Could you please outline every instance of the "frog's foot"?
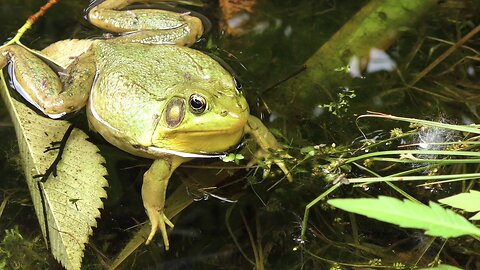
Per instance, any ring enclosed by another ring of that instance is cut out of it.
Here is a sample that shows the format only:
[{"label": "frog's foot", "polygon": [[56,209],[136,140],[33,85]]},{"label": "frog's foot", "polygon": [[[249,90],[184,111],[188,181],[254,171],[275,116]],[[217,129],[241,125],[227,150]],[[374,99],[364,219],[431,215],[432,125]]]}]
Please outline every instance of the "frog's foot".
[{"label": "frog's foot", "polygon": [[[251,135],[258,145],[260,149],[256,152],[255,156],[255,160],[253,160],[247,165],[252,166],[259,159],[265,160],[264,177],[268,176],[272,164],[275,164],[282,170],[289,181],[292,182],[293,178],[291,173],[286,166],[284,162],[285,159],[291,159],[292,157],[286,153],[282,151],[282,146],[278,143],[276,139],[273,135],[261,121],[257,118],[250,115],[245,129],[245,132]],[[272,150],[278,153],[272,154]]]},{"label": "frog's foot", "polygon": [[274,157],[273,157],[272,153],[263,149],[260,149],[254,154],[255,158],[250,161],[247,165],[249,168],[254,166],[258,159],[259,160],[264,160],[264,165],[263,178],[267,178],[270,173],[272,164],[276,164],[282,171],[285,175],[289,182],[293,182],[293,178],[291,173],[285,164],[284,159],[288,159],[293,158],[289,155],[284,153],[278,156]]},{"label": "frog's foot", "polygon": [[167,225],[172,228],[174,227],[174,224],[168,219],[163,210],[157,210],[156,208],[152,207],[147,207],[146,210],[151,223],[151,230],[145,244],[149,244],[153,239],[158,229],[159,230],[161,231],[165,248],[165,250],[169,250],[169,243],[167,231],[166,226]]}]

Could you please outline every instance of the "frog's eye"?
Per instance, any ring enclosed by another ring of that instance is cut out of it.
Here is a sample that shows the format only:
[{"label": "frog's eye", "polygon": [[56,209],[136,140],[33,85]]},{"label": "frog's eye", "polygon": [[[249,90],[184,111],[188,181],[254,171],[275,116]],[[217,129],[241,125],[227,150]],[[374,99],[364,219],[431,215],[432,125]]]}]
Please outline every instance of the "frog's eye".
[{"label": "frog's eye", "polygon": [[204,112],[207,106],[207,103],[204,97],[198,94],[193,94],[190,96],[189,103],[190,107],[192,112],[196,114],[200,114]]}]

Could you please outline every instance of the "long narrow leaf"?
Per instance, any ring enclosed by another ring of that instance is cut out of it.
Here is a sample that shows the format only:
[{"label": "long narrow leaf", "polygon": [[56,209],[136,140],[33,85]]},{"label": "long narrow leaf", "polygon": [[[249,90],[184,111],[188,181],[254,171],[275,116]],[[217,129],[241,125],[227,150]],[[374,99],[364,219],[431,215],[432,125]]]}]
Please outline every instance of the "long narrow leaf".
[{"label": "long narrow leaf", "polygon": [[395,176],[373,177],[366,177],[352,178],[348,178],[348,182],[351,184],[356,183],[369,183],[389,181],[421,181],[444,180],[461,180],[476,179],[480,177],[480,173],[463,173],[465,174],[460,174],[438,175],[430,175],[408,176]]},{"label": "long narrow leaf", "polygon": [[412,202],[407,200],[403,201],[391,197],[381,196],[375,199],[366,198],[358,199],[330,199],[328,203],[343,210],[363,215],[383,221],[395,224],[407,228],[425,229],[427,235],[436,236],[447,238],[465,235],[471,235],[480,236],[480,229],[469,222],[463,216],[459,215],[452,211],[444,208],[434,202],[430,202],[430,206]]},{"label": "long narrow leaf", "polygon": [[413,123],[440,128],[472,133],[476,134],[480,134],[480,129],[478,126],[466,125],[456,125],[426,120],[413,118],[402,117],[386,114],[374,112],[370,112],[369,114],[362,115],[357,118],[381,118],[407,122]]},{"label": "long narrow leaf", "polygon": [[349,163],[364,159],[369,158],[380,156],[393,155],[405,155],[409,154],[416,155],[434,155],[457,156],[463,156],[480,157],[480,153],[471,151],[461,151],[439,150],[390,150],[388,151],[380,151],[372,152],[362,155],[350,158],[346,160],[346,163]]}]

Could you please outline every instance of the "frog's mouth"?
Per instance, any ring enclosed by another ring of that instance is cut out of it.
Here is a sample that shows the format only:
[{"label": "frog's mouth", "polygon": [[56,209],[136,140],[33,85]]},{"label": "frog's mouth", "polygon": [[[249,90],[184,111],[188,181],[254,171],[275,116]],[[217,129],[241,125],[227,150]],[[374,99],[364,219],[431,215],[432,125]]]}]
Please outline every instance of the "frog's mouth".
[{"label": "frog's mouth", "polygon": [[[148,152],[154,155],[174,155],[187,158],[218,158],[222,159],[231,151],[237,148],[242,147],[241,139],[243,136],[243,127],[242,129],[234,131],[230,129],[226,130],[226,129],[210,131],[207,132],[203,131],[195,131],[183,132],[181,133],[190,137],[186,140],[193,143],[201,141],[209,143],[214,144],[218,143],[216,139],[211,139],[208,137],[223,136],[228,137],[233,135],[233,139],[227,143],[228,147],[226,147],[224,151],[215,151],[203,150],[197,151],[193,150],[193,146],[191,152],[187,151],[177,150],[152,145],[147,147]],[[198,138],[196,141],[191,138],[196,136],[200,137],[207,137],[205,138]],[[171,139],[175,141],[178,140],[178,136],[173,136]]]},{"label": "frog's mouth", "polygon": [[248,119],[248,115],[249,111],[247,107],[238,112],[226,111],[227,110],[215,113],[210,112],[211,116],[216,115],[208,121],[205,118],[197,123],[185,125],[185,122],[194,123],[193,119],[196,117],[203,117],[201,116],[189,116],[183,102],[178,102],[179,108],[177,109],[173,106],[168,106],[176,99],[172,99],[163,113],[155,119],[152,138],[156,138],[156,134],[162,134],[165,139],[174,139],[179,136],[183,135],[193,138],[207,137],[223,135],[229,136],[233,134],[242,133]]},{"label": "frog's mouth", "polygon": [[168,137],[173,137],[179,134],[185,134],[189,136],[196,137],[206,137],[225,134],[225,135],[229,135],[229,134],[241,132],[243,129],[244,124],[241,128],[217,129],[211,130],[205,131],[207,130],[172,130],[168,133]]},{"label": "frog's mouth", "polygon": [[209,130],[211,129],[201,129],[201,126],[195,129],[174,129],[170,130],[164,129],[162,131],[158,130],[152,138],[151,144],[148,148],[149,152],[157,154],[171,154],[183,157],[192,158],[220,158],[225,156],[225,151],[238,144],[243,136],[245,123],[242,125],[236,125],[233,127],[224,128]]}]

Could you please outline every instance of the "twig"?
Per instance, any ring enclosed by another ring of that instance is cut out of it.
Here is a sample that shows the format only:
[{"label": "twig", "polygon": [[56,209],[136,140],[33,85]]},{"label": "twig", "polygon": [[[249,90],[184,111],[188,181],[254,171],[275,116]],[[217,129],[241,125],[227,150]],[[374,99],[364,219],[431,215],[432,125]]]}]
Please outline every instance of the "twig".
[{"label": "twig", "polygon": [[18,30],[15,36],[8,42],[2,46],[0,46],[0,48],[3,47],[10,45],[14,43],[19,43],[20,38],[21,38],[26,31],[31,28],[31,27],[38,19],[44,15],[47,10],[51,8],[54,4],[56,4],[58,0],[49,0],[46,4],[41,7],[40,8],[37,12],[30,16],[29,17],[22,27]]},{"label": "twig", "polygon": [[434,61],[423,70],[410,82],[410,86],[414,85],[427,74],[439,64],[444,60],[452,53],[463,45],[463,44],[469,40],[478,33],[480,32],[480,25],[476,27],[447,50]]}]

